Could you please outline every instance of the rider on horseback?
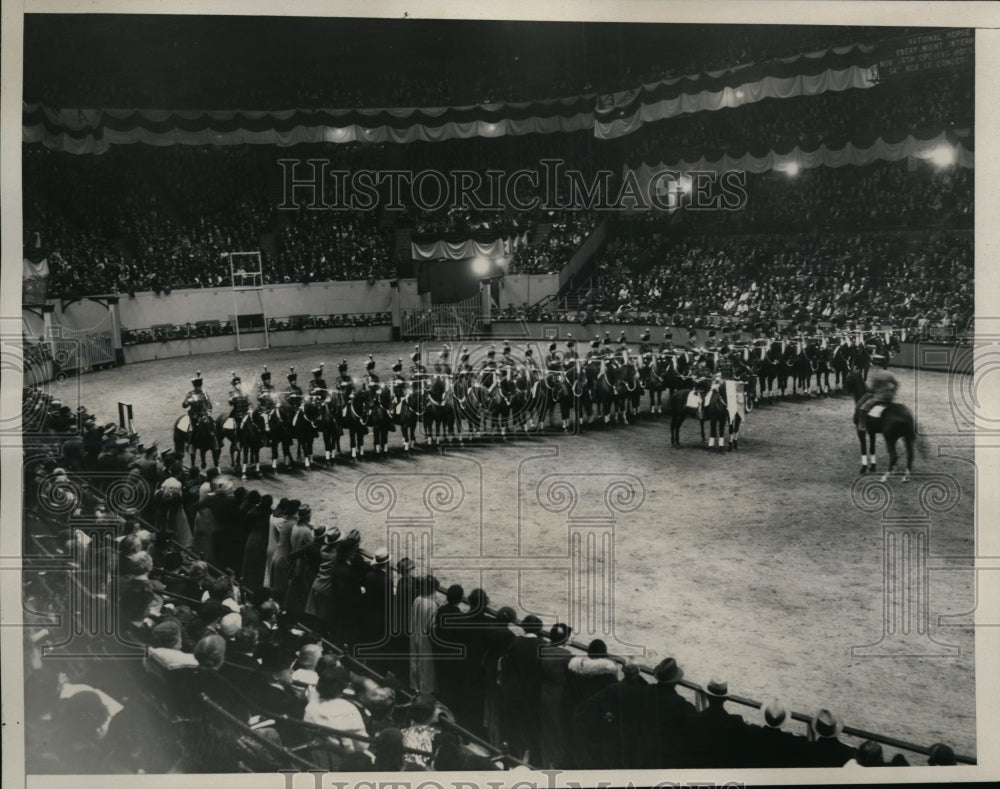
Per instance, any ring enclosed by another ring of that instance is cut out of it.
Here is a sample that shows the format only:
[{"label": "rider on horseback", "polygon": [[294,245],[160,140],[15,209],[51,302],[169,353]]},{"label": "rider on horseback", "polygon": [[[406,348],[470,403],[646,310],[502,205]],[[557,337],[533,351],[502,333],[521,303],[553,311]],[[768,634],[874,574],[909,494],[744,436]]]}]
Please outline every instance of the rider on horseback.
[{"label": "rider on horseback", "polygon": [[533,347],[527,346],[524,352],[524,359],[523,363],[529,384],[532,384],[540,379],[540,371],[537,363],[533,356]]},{"label": "rider on horseback", "polygon": [[189,421],[188,432],[190,433],[196,422],[210,414],[212,410],[212,403],[207,393],[202,390],[203,381],[200,371],[196,371],[196,378],[191,379],[192,389],[187,395],[182,403],[182,408],[188,409]]},{"label": "rider on horseback", "polygon": [[345,402],[354,390],[354,383],[353,379],[348,373],[348,364],[346,358],[338,366],[338,377],[336,385]]},{"label": "rider on horseback", "polygon": [[443,375],[452,376],[452,369],[449,358],[450,356],[450,346],[444,344],[437,361],[435,362],[434,371],[436,375]]},{"label": "rider on horseback", "polygon": [[266,366],[261,374],[257,392],[258,405],[263,409],[268,411],[274,409],[275,401],[276,391],[271,382],[271,375]]},{"label": "rider on horseback", "polygon": [[549,372],[547,376],[551,383],[557,379],[558,374],[562,372],[563,368],[563,358],[558,351],[556,342],[551,342],[548,348],[548,353],[545,358],[545,369]]},{"label": "rider on horseback", "polygon": [[294,367],[290,367],[290,372],[286,377],[288,382],[288,386],[281,396],[283,402],[290,407],[297,408],[302,404],[304,397],[303,389],[297,385],[297,373],[294,372]]},{"label": "rider on horseback", "polygon": [[231,407],[230,416],[234,421],[236,425],[240,425],[250,412],[250,404],[249,399],[242,389],[241,378],[233,373],[231,384],[233,388],[230,392],[229,403]]},{"label": "rider on horseback", "polygon": [[369,359],[366,363],[366,371],[365,384],[368,389],[374,392],[376,390],[380,388],[380,379],[374,371],[376,365],[373,356],[369,353]]},{"label": "rider on horseback", "polygon": [[312,369],[311,373],[313,377],[308,386],[308,396],[313,402],[322,403],[329,394],[326,381],[322,376],[323,366],[322,362],[318,367]]},{"label": "rider on horseback", "polygon": [[421,363],[421,356],[420,347],[418,344],[415,351],[411,356],[410,377],[414,387],[418,393],[422,396],[427,372],[426,368]]},{"label": "rider on horseback", "polygon": [[650,354],[652,350],[652,346],[650,340],[650,333],[648,329],[645,329],[640,337],[639,349],[639,353],[641,357],[645,358],[647,354]]}]

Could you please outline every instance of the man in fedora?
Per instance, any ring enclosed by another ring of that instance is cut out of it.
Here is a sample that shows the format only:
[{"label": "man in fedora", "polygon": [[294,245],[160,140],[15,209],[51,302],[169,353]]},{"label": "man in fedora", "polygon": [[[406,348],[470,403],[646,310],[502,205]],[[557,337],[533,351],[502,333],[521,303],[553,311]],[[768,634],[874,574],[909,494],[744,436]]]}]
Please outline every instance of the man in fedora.
[{"label": "man in fedora", "polygon": [[[372,562],[362,580],[364,615],[362,621],[362,643],[359,647],[358,657],[363,660],[368,659],[372,665],[378,663],[376,655],[386,651],[388,647],[389,625],[391,613],[390,608],[393,592],[392,581],[389,564],[390,558],[387,548],[381,547],[375,551]],[[379,670],[391,667],[387,665],[378,665]]]},{"label": "man in fedora", "polygon": [[747,746],[749,737],[748,728],[741,716],[727,711],[724,706],[728,696],[728,683],[713,678],[704,689],[706,707],[688,718],[689,740],[687,767],[704,768],[731,768],[748,766]]},{"label": "man in fedora", "polygon": [[697,712],[695,706],[677,692],[677,685],[685,674],[674,657],[667,657],[660,661],[654,669],[656,684],[644,687],[640,715],[641,725],[637,743],[636,763],[630,766],[645,768],[676,768],[683,764],[688,718]]},{"label": "man in fedora", "polygon": [[608,685],[578,705],[575,712],[574,727],[578,737],[577,746],[586,758],[584,766],[596,769],[624,769],[641,767],[639,746],[643,727],[650,722],[643,714],[644,703],[648,697],[649,686],[638,671],[638,664],[631,660],[626,663],[621,680]]},{"label": "man in fedora", "polygon": [[751,762],[750,766],[768,768],[806,766],[804,749],[811,744],[805,736],[797,735],[782,729],[789,716],[785,706],[779,699],[773,699],[762,707],[763,726],[755,726],[751,728],[751,741],[750,746]]},{"label": "man in fedora", "polygon": [[837,736],[843,728],[841,721],[829,710],[824,708],[819,710],[810,725],[812,732],[816,739],[810,745],[806,752],[805,766],[818,767],[841,767],[856,756],[855,749],[840,741]]}]

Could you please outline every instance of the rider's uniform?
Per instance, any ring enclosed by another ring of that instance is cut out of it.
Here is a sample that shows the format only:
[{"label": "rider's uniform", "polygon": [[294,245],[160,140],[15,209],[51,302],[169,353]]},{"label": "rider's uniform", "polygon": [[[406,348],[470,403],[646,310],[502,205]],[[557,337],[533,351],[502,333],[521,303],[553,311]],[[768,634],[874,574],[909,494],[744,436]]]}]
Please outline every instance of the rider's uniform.
[{"label": "rider's uniform", "polygon": [[312,371],[313,377],[308,386],[308,396],[312,401],[321,403],[326,400],[329,394],[326,381],[322,376],[322,372],[321,368],[317,368]]},{"label": "rider's uniform", "polygon": [[271,383],[271,374],[266,369],[261,375],[261,380],[257,390],[257,397],[258,405],[264,410],[268,411],[274,408],[277,394],[275,389]]},{"label": "rider's uniform", "polygon": [[250,404],[249,399],[242,389],[240,378],[233,378],[233,390],[230,391],[229,404],[231,408],[230,415],[237,425],[241,424],[250,411]]},{"label": "rider's uniform", "polygon": [[644,358],[652,352],[652,345],[650,341],[650,336],[648,332],[644,332],[640,339],[639,346],[639,353],[640,357]]},{"label": "rider's uniform", "polygon": [[568,341],[566,351],[562,354],[563,369],[567,370],[575,365],[579,357],[574,340]]},{"label": "rider's uniform", "polygon": [[898,381],[892,374],[885,370],[876,369],[872,371],[869,377],[869,383],[871,387],[873,397],[875,402],[885,404],[891,403],[894,399],[898,388]]},{"label": "rider's uniform", "polygon": [[487,359],[480,364],[479,374],[480,382],[490,390],[496,385],[497,379],[498,365],[495,356],[495,351],[490,350],[487,355]]},{"label": "rider's uniform", "polygon": [[190,419],[192,423],[200,417],[211,413],[212,409],[212,404],[208,394],[201,390],[199,383],[187,395],[182,403],[182,408],[187,409]]},{"label": "rider's uniform", "polygon": [[297,374],[293,372],[287,376],[288,386],[281,396],[283,402],[290,407],[297,408],[302,405],[304,394],[302,389],[297,385]]}]

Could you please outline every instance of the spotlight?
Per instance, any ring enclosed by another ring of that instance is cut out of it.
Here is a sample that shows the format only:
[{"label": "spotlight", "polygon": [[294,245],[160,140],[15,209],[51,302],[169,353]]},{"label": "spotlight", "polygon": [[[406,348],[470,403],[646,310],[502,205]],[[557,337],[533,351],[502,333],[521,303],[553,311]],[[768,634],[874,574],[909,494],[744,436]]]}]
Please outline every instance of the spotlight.
[{"label": "spotlight", "polygon": [[932,163],[939,169],[943,169],[954,165],[957,159],[957,154],[955,148],[945,142],[932,150],[929,157]]},{"label": "spotlight", "polygon": [[471,266],[473,273],[480,277],[486,276],[490,270],[490,259],[481,256],[479,256],[472,259]]},{"label": "spotlight", "polygon": [[785,168],[785,172],[791,177],[797,176],[800,170],[800,167],[798,163],[793,161]]}]

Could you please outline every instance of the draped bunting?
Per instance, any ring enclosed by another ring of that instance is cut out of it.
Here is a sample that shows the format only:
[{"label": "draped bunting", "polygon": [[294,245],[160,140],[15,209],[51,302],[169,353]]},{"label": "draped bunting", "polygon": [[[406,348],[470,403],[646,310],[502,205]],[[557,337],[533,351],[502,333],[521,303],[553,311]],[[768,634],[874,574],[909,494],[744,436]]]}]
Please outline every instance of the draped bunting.
[{"label": "draped bunting", "polygon": [[419,243],[415,242],[411,244],[412,256],[413,260],[426,260],[445,259],[460,260],[478,256],[491,258],[498,257],[509,257],[520,243],[525,242],[525,235],[496,239],[488,242],[478,241],[474,239],[454,240],[439,239],[435,241]]},{"label": "draped bunting", "polygon": [[[786,171],[794,165],[803,169],[821,167],[863,166],[878,161],[896,161],[909,157],[933,159],[942,145],[954,146],[958,167],[974,168],[974,152],[963,137],[969,134],[943,132],[922,140],[910,135],[897,142],[888,142],[880,137],[867,147],[860,148],[851,143],[837,149],[830,149],[824,144],[811,151],[804,151],[797,146],[787,153],[769,152],[763,155],[748,153],[738,157],[726,155],[712,161],[703,157],[694,162],[682,160],[669,164],[650,165],[645,163],[634,169],[639,184],[646,190],[654,174],[669,170],[677,172],[703,171],[721,173],[727,171],[744,171],[750,173],[761,173],[773,170]],[[625,167],[622,175],[627,174],[629,168]]]},{"label": "draped bunting", "polygon": [[416,108],[365,110],[293,110],[270,112],[226,111],[211,112],[144,110],[62,110],[30,105],[23,110],[23,141],[44,143],[51,148],[77,154],[106,152],[111,145],[139,143],[158,146],[175,145],[216,145],[269,144],[284,147],[304,143],[387,143],[433,142],[470,137],[490,137],[589,130],[593,125],[593,94],[558,100],[484,105],[456,108]]},{"label": "draped bunting", "polygon": [[50,272],[49,266],[46,258],[36,262],[26,257],[23,260],[23,280],[41,279],[49,276]]},{"label": "draped bunting", "polygon": [[820,94],[829,91],[837,91],[875,87],[870,67],[852,66],[843,70],[826,70],[814,75],[769,76],[759,80],[692,93],[682,93],[669,97],[634,102],[629,116],[606,121],[595,119],[594,135],[602,139],[614,139],[634,132],[646,123],[667,119],[688,113],[737,107],[770,98],[782,99]]}]

